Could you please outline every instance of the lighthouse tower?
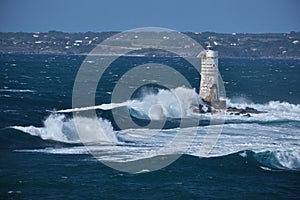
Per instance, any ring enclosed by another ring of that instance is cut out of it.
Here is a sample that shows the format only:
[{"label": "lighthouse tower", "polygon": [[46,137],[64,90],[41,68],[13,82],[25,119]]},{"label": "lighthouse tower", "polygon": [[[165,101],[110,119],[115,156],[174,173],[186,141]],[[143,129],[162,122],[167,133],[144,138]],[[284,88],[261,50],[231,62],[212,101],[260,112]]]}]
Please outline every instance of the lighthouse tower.
[{"label": "lighthouse tower", "polygon": [[197,57],[201,57],[201,74],[200,89],[199,94],[202,99],[204,101],[212,106],[217,109],[225,109],[226,105],[226,101],[220,100],[219,82],[218,59],[218,53],[217,51],[213,51],[211,46],[209,45],[206,50],[202,51]]}]

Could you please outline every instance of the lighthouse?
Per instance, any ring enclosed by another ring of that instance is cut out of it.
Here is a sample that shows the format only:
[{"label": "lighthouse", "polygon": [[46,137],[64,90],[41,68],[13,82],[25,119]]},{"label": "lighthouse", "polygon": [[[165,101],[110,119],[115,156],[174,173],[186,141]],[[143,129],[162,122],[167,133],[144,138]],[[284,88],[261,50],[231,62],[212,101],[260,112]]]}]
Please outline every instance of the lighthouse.
[{"label": "lighthouse", "polygon": [[213,50],[211,46],[209,45],[206,50],[203,51],[197,56],[201,58],[201,77],[199,94],[203,101],[204,101],[216,109],[225,109],[226,107],[226,101],[222,100],[220,100],[220,85],[219,80],[218,59],[218,52]]}]

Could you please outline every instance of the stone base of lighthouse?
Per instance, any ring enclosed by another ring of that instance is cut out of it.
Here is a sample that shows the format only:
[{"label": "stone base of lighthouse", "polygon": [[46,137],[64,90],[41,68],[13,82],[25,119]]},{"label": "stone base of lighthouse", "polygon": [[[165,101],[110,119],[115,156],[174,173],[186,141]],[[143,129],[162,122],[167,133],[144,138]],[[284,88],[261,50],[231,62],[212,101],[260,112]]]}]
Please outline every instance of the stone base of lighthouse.
[{"label": "stone base of lighthouse", "polygon": [[226,109],[226,101],[222,100],[218,100],[220,101],[212,101],[209,103],[213,108],[218,109]]}]

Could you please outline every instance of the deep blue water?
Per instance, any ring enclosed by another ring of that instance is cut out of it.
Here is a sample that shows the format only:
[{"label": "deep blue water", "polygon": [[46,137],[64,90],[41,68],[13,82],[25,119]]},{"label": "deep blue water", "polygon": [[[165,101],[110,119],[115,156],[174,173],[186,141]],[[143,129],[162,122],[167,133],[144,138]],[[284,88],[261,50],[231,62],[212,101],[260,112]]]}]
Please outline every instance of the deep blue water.
[{"label": "deep blue water", "polygon": [[[300,60],[262,59],[220,59],[219,67],[225,86],[228,105],[240,107],[250,106],[268,112],[250,117],[227,115],[223,131],[217,143],[206,157],[200,157],[198,149],[208,124],[204,123],[199,126],[177,129],[178,119],[174,110],[170,109],[168,123],[160,135],[154,135],[145,139],[141,133],[153,134],[156,130],[145,128],[142,120],[136,119],[142,129],[121,129],[115,122],[111,110],[97,110],[99,123],[113,134],[118,146],[127,147],[134,153],[154,151],[173,138],[172,132],[188,133],[196,130],[197,136],[191,143],[191,147],[180,158],[170,165],[154,172],[133,174],[119,171],[106,166],[90,155],[82,145],[75,130],[71,113],[56,114],[52,111],[72,108],[72,93],[74,81],[78,70],[86,56],[62,55],[0,55],[0,195],[0,199],[56,199],[60,198],[77,199],[236,199],[300,199],[300,193],[300,73]],[[200,76],[183,58],[133,57],[122,57],[115,61],[102,77],[96,91],[96,105],[111,103],[111,95],[115,85],[125,73],[135,66],[147,63],[158,63],[170,66],[185,76],[198,93]],[[143,112],[149,101],[158,101],[168,106],[172,99],[164,89],[148,88],[135,96],[143,103],[130,105],[138,113],[137,118],[148,115]],[[193,90],[182,87],[177,87],[178,94],[186,98],[193,94]],[[170,155],[153,154],[159,160],[179,153],[176,146]],[[107,148],[102,156],[108,155],[115,159],[117,158]],[[116,108],[122,120],[124,107]],[[95,122],[83,121],[84,126],[91,127]],[[142,80],[143,76],[133,78]],[[188,117],[189,122],[196,119]]]}]

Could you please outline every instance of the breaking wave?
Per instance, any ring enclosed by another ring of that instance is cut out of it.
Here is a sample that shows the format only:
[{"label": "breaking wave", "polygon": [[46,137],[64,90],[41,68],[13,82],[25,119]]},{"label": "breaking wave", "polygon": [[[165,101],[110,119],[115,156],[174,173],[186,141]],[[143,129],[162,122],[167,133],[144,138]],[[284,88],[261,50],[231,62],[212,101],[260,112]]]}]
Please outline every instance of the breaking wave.
[{"label": "breaking wave", "polygon": [[268,103],[262,104],[258,104],[250,102],[240,101],[242,102],[233,102],[229,99],[227,99],[227,106],[241,108],[251,107],[261,111],[265,111],[267,113],[256,114],[258,115],[253,115],[253,118],[249,118],[249,120],[254,120],[266,121],[287,120],[300,121],[300,105],[298,104],[292,104],[287,102],[273,101],[269,101]]},{"label": "breaking wave", "polygon": [[106,134],[110,141],[117,142],[113,129],[109,121],[101,119],[102,118],[94,119],[82,118],[78,118],[76,122],[81,127],[76,127],[74,123],[74,119],[68,118],[64,115],[60,114],[52,114],[43,122],[44,126],[43,127],[27,126],[14,126],[10,127],[29,134],[33,136],[37,136],[44,140],[51,140],[66,143],[81,143],[81,141],[76,129],[76,128],[80,128],[89,131],[89,130],[96,134],[97,132],[106,133]]},{"label": "breaking wave", "polygon": [[[216,125],[224,127],[222,134],[219,136],[218,141],[207,157],[219,157],[237,153],[241,156],[246,157],[250,157],[257,161],[263,170],[269,170],[278,169],[287,170],[299,170],[300,166],[300,148],[298,144],[300,139],[298,125],[293,125],[300,121],[300,105],[291,104],[287,102],[271,101],[265,104],[257,104],[249,102],[233,102],[228,98],[227,106],[243,108],[251,107],[268,113],[254,114],[250,117],[231,115],[226,116],[229,121],[223,125]],[[184,154],[200,157],[200,149],[207,132],[208,126],[191,127],[183,128],[173,128],[162,130],[149,129],[145,128],[120,130],[115,130],[111,122],[100,117],[96,119],[92,119],[81,117],[76,118],[76,127],[75,124],[75,119],[61,113],[51,113],[44,122],[42,127],[28,126],[12,126],[11,128],[19,130],[28,134],[39,137],[43,140],[51,140],[64,143],[75,144],[82,143],[81,139],[77,133],[77,129],[89,133],[93,142],[96,140],[98,144],[103,144],[103,155],[106,159],[111,155],[116,154],[116,152],[110,152],[107,143],[120,147],[124,147],[127,151],[131,152],[125,159],[133,159],[128,157],[130,155],[134,156],[139,153],[152,152],[162,147],[174,138],[174,134],[187,134],[193,131],[197,133],[196,137],[186,138],[182,141],[182,146],[188,142],[191,144],[189,148]],[[161,89],[156,93],[152,93],[144,94],[141,98],[130,100],[126,102],[118,104],[103,104],[95,107],[105,110],[116,109],[120,107],[126,107],[136,116],[153,120],[160,120],[164,118],[179,118],[184,117],[193,119],[194,115],[190,106],[200,102],[198,95],[194,90],[181,87],[172,90],[167,90]],[[83,146],[72,146],[70,147],[50,147],[38,149],[24,150],[20,149],[17,151],[23,151],[58,154],[85,154],[87,152]],[[180,154],[180,143],[178,147],[174,147],[168,154]],[[75,110],[62,110],[65,112],[71,112]],[[268,122],[276,122],[275,125]],[[153,156],[159,156],[154,153]],[[91,107],[88,109],[96,109]]]},{"label": "breaking wave", "polygon": [[183,87],[179,87],[171,90],[159,89],[157,93],[149,93],[143,94],[141,98],[125,101],[127,102],[117,103],[103,104],[99,105],[80,108],[67,109],[56,111],[56,113],[64,113],[75,112],[98,109],[103,110],[109,110],[121,107],[128,107],[131,113],[135,113],[138,114],[134,117],[140,117],[149,119],[154,120],[159,120],[165,118],[180,118],[190,116],[192,113],[191,105],[196,104],[203,103],[199,97],[195,90]]},{"label": "breaking wave", "polygon": [[243,151],[239,153],[239,155],[245,158],[251,158],[255,160],[258,164],[261,169],[269,171],[272,170],[300,170],[300,152],[294,151],[269,151],[257,152],[257,153],[250,151]]},{"label": "breaking wave", "polygon": [[153,120],[159,120],[165,118],[180,118],[189,116],[192,114],[191,105],[196,104],[203,103],[199,97],[199,96],[194,90],[183,87],[179,87],[171,90],[160,89],[156,94],[152,93],[143,95],[142,99],[136,100],[131,100],[128,106],[132,109],[138,111],[142,116],[146,116]]},{"label": "breaking wave", "polygon": [[[200,104],[204,104],[194,89],[190,89],[183,87],[179,87],[171,90],[161,89],[156,93],[144,93],[141,98],[137,99],[129,100],[125,102],[117,103],[104,104],[82,108],[67,109],[56,111],[56,113],[64,113],[98,109],[105,110],[109,110],[121,107],[128,107],[131,114],[135,117],[144,119],[159,120],[166,118],[181,118],[195,116],[193,112],[194,105]],[[249,100],[241,98],[235,98],[234,100],[228,99],[226,101],[227,107],[231,107],[244,108],[249,107],[254,108],[260,111],[265,111],[265,113],[258,114],[254,114],[249,118],[232,115],[227,115],[227,119],[241,119],[247,121],[274,121],[285,120],[300,121],[300,105],[277,101],[270,101],[264,104],[258,104],[254,103]]]}]

